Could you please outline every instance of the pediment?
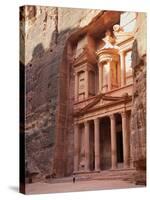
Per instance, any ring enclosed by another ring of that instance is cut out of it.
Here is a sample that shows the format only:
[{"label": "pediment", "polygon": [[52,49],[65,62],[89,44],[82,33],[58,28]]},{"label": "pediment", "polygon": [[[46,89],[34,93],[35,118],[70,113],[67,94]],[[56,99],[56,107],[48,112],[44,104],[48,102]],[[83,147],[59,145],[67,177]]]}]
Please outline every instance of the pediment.
[{"label": "pediment", "polygon": [[107,105],[112,104],[116,102],[121,102],[119,101],[125,100],[129,97],[128,96],[120,97],[116,97],[108,96],[104,94],[100,94],[98,95],[97,95],[95,99],[87,105],[76,112],[75,115],[83,115],[84,113],[97,109],[95,108],[100,108],[102,105],[102,107]]},{"label": "pediment", "polygon": [[88,57],[86,50],[82,50],[84,51],[76,58],[75,59],[73,64],[74,66],[78,65],[83,62],[86,61],[87,61]]},{"label": "pediment", "polygon": [[87,62],[94,65],[95,64],[97,63],[96,54],[94,52],[90,52],[88,48],[85,48],[81,54],[76,58],[75,59],[73,63],[74,66],[77,66],[85,62]]},{"label": "pediment", "polygon": [[91,107],[90,106],[88,110],[97,108],[98,107],[104,106],[112,103],[117,102],[121,100],[123,100],[123,98],[121,97],[117,97],[107,96],[103,95],[99,100],[100,101],[96,101],[94,105],[94,102],[93,105]]},{"label": "pediment", "polygon": [[115,30],[113,32],[115,39],[116,46],[117,44],[119,47],[119,44],[122,44],[120,43],[125,42],[134,38],[133,32],[124,32],[123,27],[122,29],[119,25],[115,24],[117,25],[114,25],[113,29]]},{"label": "pediment", "polygon": [[125,42],[129,40],[133,39],[133,34],[131,33],[117,33],[116,35],[115,33],[116,41],[116,45],[118,45],[123,42]]}]

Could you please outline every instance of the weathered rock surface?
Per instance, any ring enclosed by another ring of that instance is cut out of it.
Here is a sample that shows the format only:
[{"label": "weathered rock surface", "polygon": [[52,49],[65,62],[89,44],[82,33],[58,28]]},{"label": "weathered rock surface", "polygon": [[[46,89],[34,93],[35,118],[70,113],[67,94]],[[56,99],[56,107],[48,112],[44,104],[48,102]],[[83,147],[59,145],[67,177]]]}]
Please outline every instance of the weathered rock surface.
[{"label": "weathered rock surface", "polygon": [[[57,154],[57,150],[54,144],[57,143],[56,133],[58,128],[65,132],[66,122],[66,105],[60,105],[66,97],[64,91],[67,86],[67,82],[61,82],[62,86],[60,97],[60,101],[58,98],[58,89],[61,78],[65,72],[66,66],[62,70],[61,68],[65,45],[70,33],[90,22],[92,18],[100,12],[99,10],[77,9],[75,12],[74,9],[34,6],[26,6],[20,9],[22,10],[20,18],[21,22],[20,30],[21,43],[20,41],[21,49],[21,62],[25,64],[26,78],[26,131],[25,135],[26,141],[26,168],[27,174],[36,175],[32,178],[36,180],[46,179],[44,177],[51,177],[51,174],[54,174],[56,166],[53,162],[54,157],[58,157],[57,168],[62,168],[64,172],[64,167],[62,161],[61,154]],[[70,153],[71,161],[65,162],[65,165],[69,165],[72,172],[73,164],[73,160],[72,156],[73,152],[73,136],[71,132],[66,139],[66,143],[64,143],[64,133],[62,133],[59,138],[61,145],[57,145],[57,149],[59,146],[59,152],[65,151],[64,145],[67,145],[67,140],[72,141],[70,151],[68,157]],[[54,156],[54,147],[56,152],[56,156]],[[59,109],[58,106],[62,106],[61,111]],[[59,127],[56,127],[56,119]],[[25,46],[25,52],[23,51]],[[59,110],[58,114],[57,110]]]},{"label": "weathered rock surface", "polygon": [[146,167],[146,36],[146,14],[142,13],[138,13],[136,25],[135,40],[133,47],[132,62],[134,82],[133,83],[133,106],[131,120],[131,140],[132,148],[131,150],[133,162],[135,167],[137,168],[138,172],[136,176],[136,181],[141,183],[146,184],[146,173],[145,175]]}]

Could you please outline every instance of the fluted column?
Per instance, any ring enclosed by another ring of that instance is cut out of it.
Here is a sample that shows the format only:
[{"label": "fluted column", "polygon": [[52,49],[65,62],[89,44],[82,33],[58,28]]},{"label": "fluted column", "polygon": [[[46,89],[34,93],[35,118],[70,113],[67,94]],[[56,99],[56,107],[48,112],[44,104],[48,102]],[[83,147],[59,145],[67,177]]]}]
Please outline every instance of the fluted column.
[{"label": "fluted column", "polygon": [[94,140],[95,154],[95,171],[100,171],[100,139],[99,124],[99,119],[97,118],[98,119],[94,119]]},{"label": "fluted column", "polygon": [[79,127],[78,126],[80,125],[76,124],[74,126],[74,170],[76,173],[79,169]]},{"label": "fluted column", "polygon": [[89,127],[89,122],[86,122],[84,123],[85,127],[85,141],[84,145],[85,149],[85,171],[89,171],[90,167],[90,150],[89,135],[89,131],[90,125]]},{"label": "fluted column", "polygon": [[117,166],[117,153],[116,138],[116,128],[115,117],[113,113],[110,117],[111,125],[111,155],[112,165],[112,169],[115,169]]},{"label": "fluted column", "polygon": [[129,142],[127,126],[127,117],[126,112],[122,112],[121,114],[122,118],[122,127],[123,141],[123,152],[124,162],[124,166],[125,168],[129,166]]},{"label": "fluted column", "polygon": [[126,83],[125,76],[125,70],[126,72],[125,67],[125,54],[122,50],[122,52],[120,52],[120,57],[121,71],[121,84],[122,88]]}]

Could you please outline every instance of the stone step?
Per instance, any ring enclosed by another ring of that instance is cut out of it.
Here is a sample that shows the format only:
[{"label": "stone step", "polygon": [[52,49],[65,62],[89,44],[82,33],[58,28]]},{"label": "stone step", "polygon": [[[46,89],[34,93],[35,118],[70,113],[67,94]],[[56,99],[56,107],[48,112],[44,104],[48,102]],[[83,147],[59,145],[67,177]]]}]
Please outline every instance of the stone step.
[{"label": "stone step", "polygon": [[[119,180],[128,180],[128,181],[132,180],[133,176],[136,171],[133,169],[123,169],[121,170],[110,170],[98,172],[94,172],[82,173],[76,175],[76,181],[94,180],[114,180],[112,179]],[[71,182],[72,182],[73,177],[72,176],[68,176],[70,177],[67,177],[51,179],[50,182],[54,183]]]}]

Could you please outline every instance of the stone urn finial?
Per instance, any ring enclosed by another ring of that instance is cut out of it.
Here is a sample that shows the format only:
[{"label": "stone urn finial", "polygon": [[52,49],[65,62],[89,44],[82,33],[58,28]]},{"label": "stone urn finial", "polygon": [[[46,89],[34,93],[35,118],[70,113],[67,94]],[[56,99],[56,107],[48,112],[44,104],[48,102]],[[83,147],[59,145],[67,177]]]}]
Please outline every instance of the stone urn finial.
[{"label": "stone urn finial", "polygon": [[114,32],[123,32],[123,28],[122,27],[121,28],[119,24],[115,24],[113,27]]}]

